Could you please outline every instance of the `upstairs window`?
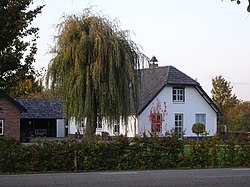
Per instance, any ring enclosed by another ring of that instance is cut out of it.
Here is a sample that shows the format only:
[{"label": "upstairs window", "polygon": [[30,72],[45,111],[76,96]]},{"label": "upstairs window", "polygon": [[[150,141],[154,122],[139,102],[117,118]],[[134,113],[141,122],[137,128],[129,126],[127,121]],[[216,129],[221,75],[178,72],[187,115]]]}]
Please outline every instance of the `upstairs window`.
[{"label": "upstairs window", "polygon": [[185,100],[185,89],[183,88],[173,87],[173,94],[172,92],[173,98],[173,102],[184,102]]},{"label": "upstairs window", "polygon": [[3,135],[4,131],[4,120],[0,120],[0,135]]}]

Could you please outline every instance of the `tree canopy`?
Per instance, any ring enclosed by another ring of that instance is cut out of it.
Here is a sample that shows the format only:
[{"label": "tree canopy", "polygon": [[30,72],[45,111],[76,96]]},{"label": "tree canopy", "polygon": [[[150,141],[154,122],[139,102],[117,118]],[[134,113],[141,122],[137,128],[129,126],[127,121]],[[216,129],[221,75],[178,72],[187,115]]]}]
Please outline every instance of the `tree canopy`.
[{"label": "tree canopy", "polygon": [[48,90],[45,90],[44,86],[43,85],[43,81],[44,75],[43,71],[45,69],[41,69],[43,70],[37,71],[31,72],[30,74],[23,79],[20,79],[17,85],[13,87],[12,88],[9,92],[9,96],[10,95],[15,98],[41,98],[48,97],[48,93],[47,95]]},{"label": "tree canopy", "polygon": [[[248,4],[249,2],[247,9],[248,12],[250,12],[250,0],[248,0]],[[241,0],[230,0],[232,1],[236,1],[237,4],[240,4],[241,2]],[[222,1],[223,1],[224,0],[222,0]]]},{"label": "tree canopy", "polygon": [[0,3],[0,63],[0,89],[11,95],[11,93],[16,86],[18,86],[19,82],[24,80],[29,79],[34,75],[34,69],[32,65],[35,60],[35,56],[37,49],[36,44],[36,40],[38,37],[38,28],[30,26],[33,20],[37,15],[41,13],[43,6],[38,6],[33,10],[29,10],[29,6],[33,3],[33,0],[1,0]]},{"label": "tree canopy", "polygon": [[93,13],[87,8],[80,16],[74,15],[66,16],[63,21],[59,24],[59,33],[56,39],[55,47],[52,52],[54,56],[49,65],[47,76],[47,85],[50,86],[52,92],[55,96],[59,93],[63,100],[63,107],[64,113],[67,118],[74,117],[79,124],[86,118],[86,135],[93,135],[95,132],[97,117],[108,120],[111,124],[114,122],[118,123],[122,121],[126,122],[130,111],[131,103],[133,103],[136,109],[138,98],[137,92],[139,79],[138,76],[140,66],[145,57],[140,51],[138,47],[130,38],[129,32],[121,30],[117,22],[110,19],[97,13]]},{"label": "tree canopy", "polygon": [[234,132],[249,132],[250,130],[250,102],[248,102],[244,101],[246,102],[241,102],[237,105],[229,110],[227,115],[228,121],[227,119],[228,130]]},{"label": "tree canopy", "polygon": [[197,134],[197,141],[199,138],[199,134],[201,134],[207,131],[206,130],[206,129],[204,124],[202,123],[194,123],[192,127],[192,132],[196,134]]},{"label": "tree canopy", "polygon": [[216,76],[212,81],[213,88],[212,89],[212,98],[213,100],[217,105],[223,113],[223,116],[219,118],[218,124],[220,133],[221,129],[220,127],[227,125],[227,130],[233,132],[238,131],[245,132],[250,130],[250,106],[249,102],[245,102],[241,101],[237,98],[235,94],[232,94],[232,90],[233,88],[230,83],[231,82],[226,81],[220,74],[220,76]]},{"label": "tree canopy", "polygon": [[239,101],[236,95],[232,93],[232,91],[233,87],[232,87],[230,82],[227,81],[220,75],[212,79],[212,92],[211,90],[212,95],[212,99],[222,112],[225,113],[227,110],[228,109],[235,106]]}]

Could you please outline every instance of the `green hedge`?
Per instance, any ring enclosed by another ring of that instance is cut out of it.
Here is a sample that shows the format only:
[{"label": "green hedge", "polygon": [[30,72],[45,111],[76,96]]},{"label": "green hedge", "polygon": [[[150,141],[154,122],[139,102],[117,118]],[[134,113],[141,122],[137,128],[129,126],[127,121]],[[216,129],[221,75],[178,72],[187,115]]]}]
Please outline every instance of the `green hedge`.
[{"label": "green hedge", "polygon": [[43,172],[58,171],[62,172],[75,171],[89,171],[112,170],[133,170],[156,169],[179,168],[196,168],[219,167],[250,167],[250,145],[243,142],[238,142],[230,141],[222,142],[215,137],[208,139],[203,139],[200,141],[187,141],[179,140],[176,136],[161,138],[154,137],[152,138],[137,138],[129,139],[120,135],[110,142],[101,141],[96,138],[70,139],[63,141],[55,141],[51,142],[47,141],[26,145],[13,140],[0,140],[0,172],[4,173],[9,172],[19,173],[28,172]]}]

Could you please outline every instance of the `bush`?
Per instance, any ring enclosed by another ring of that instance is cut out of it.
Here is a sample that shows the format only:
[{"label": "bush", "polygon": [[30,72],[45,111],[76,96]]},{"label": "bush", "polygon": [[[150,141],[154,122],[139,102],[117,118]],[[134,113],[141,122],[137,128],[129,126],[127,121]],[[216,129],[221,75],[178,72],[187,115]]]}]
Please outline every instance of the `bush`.
[{"label": "bush", "polygon": [[192,132],[196,134],[197,134],[197,138],[199,139],[199,134],[201,134],[205,132],[206,132],[205,127],[206,126],[202,123],[196,123],[194,124],[193,124],[192,128]]},{"label": "bush", "polygon": [[156,169],[179,168],[229,167],[250,167],[250,146],[244,142],[236,142],[232,139],[229,141],[221,142],[216,136],[212,138],[199,141],[190,141],[184,147],[184,141],[175,136],[161,138],[157,137],[147,138],[134,138],[130,139],[122,136],[114,137],[114,141],[101,141],[97,138],[69,139],[62,141],[46,142],[38,142],[35,144],[24,145],[14,140],[0,140],[0,172],[23,172],[39,172],[62,171],[66,172],[71,171],[87,171],[110,170],[131,170]]}]

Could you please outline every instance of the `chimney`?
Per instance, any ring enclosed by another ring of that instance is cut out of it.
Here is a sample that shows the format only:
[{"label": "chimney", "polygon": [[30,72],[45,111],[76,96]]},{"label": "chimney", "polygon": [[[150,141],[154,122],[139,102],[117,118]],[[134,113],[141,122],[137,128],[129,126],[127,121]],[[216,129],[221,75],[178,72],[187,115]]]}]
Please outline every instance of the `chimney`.
[{"label": "chimney", "polygon": [[149,63],[149,69],[153,69],[158,67],[158,63],[154,63],[157,62],[158,62],[158,61],[154,55],[150,60]]}]

